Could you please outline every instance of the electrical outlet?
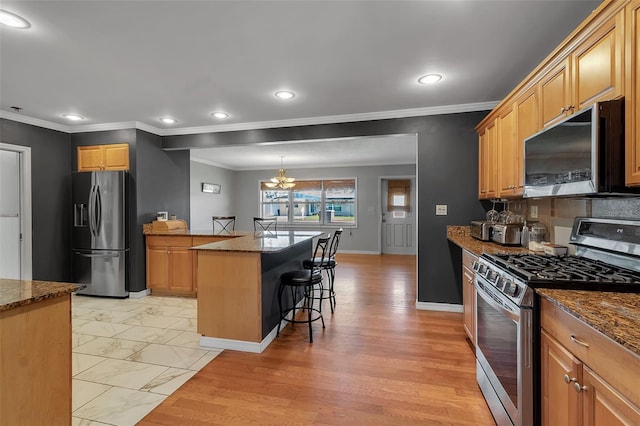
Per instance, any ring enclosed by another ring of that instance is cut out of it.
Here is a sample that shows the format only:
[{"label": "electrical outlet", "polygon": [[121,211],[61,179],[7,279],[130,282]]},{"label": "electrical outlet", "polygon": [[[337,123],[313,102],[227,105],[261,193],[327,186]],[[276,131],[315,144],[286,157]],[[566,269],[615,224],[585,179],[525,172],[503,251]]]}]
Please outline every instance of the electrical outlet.
[{"label": "electrical outlet", "polygon": [[435,214],[438,216],[446,216],[447,214],[447,205],[436,205],[436,210]]},{"label": "electrical outlet", "polygon": [[530,215],[532,219],[534,219],[538,218],[538,206],[532,205]]}]

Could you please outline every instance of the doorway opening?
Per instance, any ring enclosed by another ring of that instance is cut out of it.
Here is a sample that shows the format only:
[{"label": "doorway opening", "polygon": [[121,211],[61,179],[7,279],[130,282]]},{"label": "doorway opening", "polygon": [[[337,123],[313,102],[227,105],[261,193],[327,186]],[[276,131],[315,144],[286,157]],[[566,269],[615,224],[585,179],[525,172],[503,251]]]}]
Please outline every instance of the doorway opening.
[{"label": "doorway opening", "polygon": [[31,148],[22,146],[0,143],[0,277],[27,280],[32,280],[32,220],[31,197]]}]

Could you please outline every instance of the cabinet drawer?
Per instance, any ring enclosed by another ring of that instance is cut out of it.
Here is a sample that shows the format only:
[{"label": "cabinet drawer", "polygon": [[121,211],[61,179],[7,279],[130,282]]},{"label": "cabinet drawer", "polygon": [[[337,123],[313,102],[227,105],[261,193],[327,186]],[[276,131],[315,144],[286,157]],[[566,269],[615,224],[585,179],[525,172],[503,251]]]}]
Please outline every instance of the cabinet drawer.
[{"label": "cabinet drawer", "polygon": [[175,247],[183,247],[188,248],[192,247],[192,236],[147,236],[147,245],[152,246]]},{"label": "cabinet drawer", "polygon": [[640,376],[640,357],[570,314],[562,310],[544,298],[541,298],[541,324],[542,328],[600,376],[610,383],[636,406],[640,405],[640,388],[637,381]]},{"label": "cabinet drawer", "polygon": [[476,255],[468,251],[463,249],[462,252],[462,265],[472,271],[473,271],[473,264],[478,258]]}]

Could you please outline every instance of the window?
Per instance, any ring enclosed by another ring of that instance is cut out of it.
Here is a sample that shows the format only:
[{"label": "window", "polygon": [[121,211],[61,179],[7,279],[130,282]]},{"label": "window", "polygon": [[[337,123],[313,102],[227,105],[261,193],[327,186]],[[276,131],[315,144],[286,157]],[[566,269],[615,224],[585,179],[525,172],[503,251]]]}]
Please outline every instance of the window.
[{"label": "window", "polygon": [[356,184],[355,179],[330,179],[325,180],[297,180],[294,188],[287,190],[266,188],[265,182],[261,182],[260,210],[263,217],[277,217],[279,223],[301,225],[323,225],[356,226]]},{"label": "window", "polygon": [[[411,183],[410,179],[397,179],[395,180],[388,180],[387,187],[387,210],[391,212],[407,212],[411,210],[410,201],[410,191]],[[394,214],[393,218],[399,217]]]}]

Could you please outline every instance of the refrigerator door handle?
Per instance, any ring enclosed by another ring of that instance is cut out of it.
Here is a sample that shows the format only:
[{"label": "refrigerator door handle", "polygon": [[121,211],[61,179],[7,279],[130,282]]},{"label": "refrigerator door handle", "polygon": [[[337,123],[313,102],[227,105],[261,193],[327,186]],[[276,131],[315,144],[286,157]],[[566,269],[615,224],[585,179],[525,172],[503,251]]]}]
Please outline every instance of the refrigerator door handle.
[{"label": "refrigerator door handle", "polygon": [[75,254],[81,257],[94,258],[116,258],[120,256],[120,254],[118,253],[85,253],[77,251],[76,250]]},{"label": "refrigerator door handle", "polygon": [[92,186],[89,192],[88,211],[89,209],[88,215],[89,213],[89,228],[92,236],[95,236],[95,225],[94,221],[95,211],[95,185],[92,185]]},{"label": "refrigerator door handle", "polygon": [[96,184],[96,191],[95,189],[96,199],[96,211],[97,209],[96,220],[95,233],[96,237],[98,237],[100,232],[100,229],[102,225],[102,199],[100,191],[100,186]]}]

